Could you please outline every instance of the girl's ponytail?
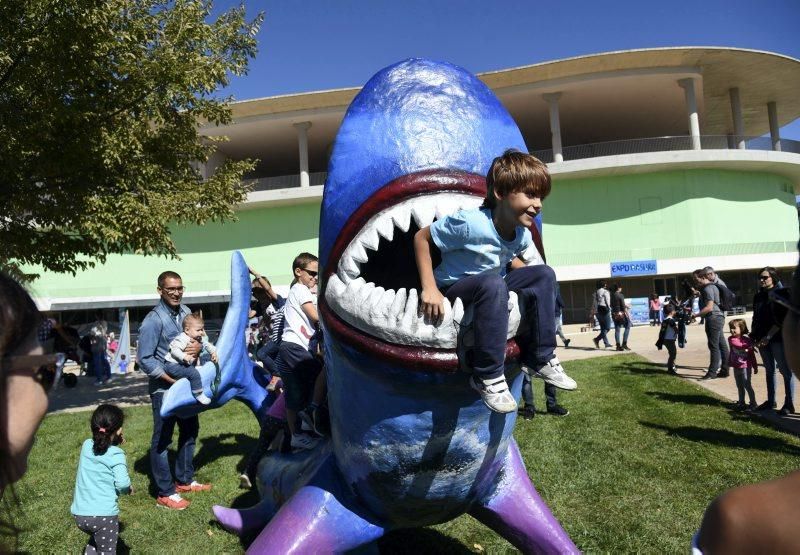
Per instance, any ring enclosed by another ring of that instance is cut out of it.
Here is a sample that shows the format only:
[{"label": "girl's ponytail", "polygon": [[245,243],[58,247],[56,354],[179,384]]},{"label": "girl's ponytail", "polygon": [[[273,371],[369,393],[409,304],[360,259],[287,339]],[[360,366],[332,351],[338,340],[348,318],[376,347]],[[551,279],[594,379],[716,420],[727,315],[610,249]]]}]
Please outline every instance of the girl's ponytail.
[{"label": "girl's ponytail", "polygon": [[93,452],[96,456],[100,456],[106,453],[109,447],[116,444],[118,436],[117,432],[122,427],[124,419],[123,411],[115,405],[107,404],[102,404],[95,409],[91,419],[90,425],[94,443],[93,448]]}]

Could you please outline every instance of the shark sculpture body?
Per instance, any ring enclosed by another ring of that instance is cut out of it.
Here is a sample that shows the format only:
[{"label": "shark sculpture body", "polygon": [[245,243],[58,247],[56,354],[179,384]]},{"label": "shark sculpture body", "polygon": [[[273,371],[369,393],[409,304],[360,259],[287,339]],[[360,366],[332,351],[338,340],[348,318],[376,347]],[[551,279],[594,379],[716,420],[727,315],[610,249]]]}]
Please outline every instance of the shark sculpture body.
[{"label": "shark sculpture body", "polygon": [[[515,123],[491,91],[473,75],[450,64],[414,59],[385,68],[373,77],[352,102],[341,125],[330,162],[321,212],[319,312],[325,333],[325,355],[332,437],[311,451],[289,454],[269,453],[259,464],[258,481],[263,501],[248,510],[213,508],[224,527],[236,532],[260,530],[248,553],[344,552],[372,543],[389,530],[437,524],[468,512],[526,553],[575,553],[577,549],[530,482],[512,433],[517,415],[492,413],[468,385],[469,374],[460,370],[456,350],[472,316],[458,301],[452,306],[445,300],[445,320],[439,325],[427,324],[417,311],[419,286],[411,241],[416,230],[461,207],[479,206],[485,194],[484,176],[493,159],[508,148],[527,149]],[[511,294],[505,376],[518,399],[522,381],[514,336],[520,323],[520,302]]]}]

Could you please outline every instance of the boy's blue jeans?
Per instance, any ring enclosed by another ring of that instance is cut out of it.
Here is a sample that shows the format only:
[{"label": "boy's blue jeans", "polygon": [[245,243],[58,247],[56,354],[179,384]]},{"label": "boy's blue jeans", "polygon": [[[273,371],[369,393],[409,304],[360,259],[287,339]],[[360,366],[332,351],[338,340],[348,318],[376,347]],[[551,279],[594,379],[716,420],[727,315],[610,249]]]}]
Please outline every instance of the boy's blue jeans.
[{"label": "boy's blue jeans", "polygon": [[511,271],[504,278],[497,274],[481,274],[462,278],[446,290],[445,295],[452,304],[456,298],[461,298],[465,308],[473,306],[473,326],[475,345],[470,365],[475,375],[485,380],[503,376],[508,325],[508,303],[509,291],[516,291],[523,318],[516,337],[521,351],[521,362],[537,370],[552,358],[556,347],[555,314],[556,279],[554,271],[548,266],[541,264]]},{"label": "boy's blue jeans", "polygon": [[195,366],[188,366],[177,363],[165,363],[165,370],[168,375],[174,379],[187,378],[190,384],[191,390],[194,393],[202,393],[203,390],[202,379],[199,372]]}]

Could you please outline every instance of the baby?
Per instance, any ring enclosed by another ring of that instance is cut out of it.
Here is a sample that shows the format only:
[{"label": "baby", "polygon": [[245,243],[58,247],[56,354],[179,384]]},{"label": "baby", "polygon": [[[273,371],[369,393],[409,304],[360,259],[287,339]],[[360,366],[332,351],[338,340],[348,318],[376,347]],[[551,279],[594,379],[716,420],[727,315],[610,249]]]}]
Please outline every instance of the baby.
[{"label": "baby", "polygon": [[169,343],[169,352],[165,357],[165,372],[174,379],[187,378],[190,383],[192,393],[198,402],[204,405],[210,404],[211,399],[204,394],[201,377],[196,367],[197,359],[191,355],[185,353],[185,349],[193,340],[203,344],[199,355],[208,354],[214,363],[218,363],[217,349],[208,339],[204,329],[204,321],[201,314],[195,313],[186,316],[183,322],[183,332]]}]

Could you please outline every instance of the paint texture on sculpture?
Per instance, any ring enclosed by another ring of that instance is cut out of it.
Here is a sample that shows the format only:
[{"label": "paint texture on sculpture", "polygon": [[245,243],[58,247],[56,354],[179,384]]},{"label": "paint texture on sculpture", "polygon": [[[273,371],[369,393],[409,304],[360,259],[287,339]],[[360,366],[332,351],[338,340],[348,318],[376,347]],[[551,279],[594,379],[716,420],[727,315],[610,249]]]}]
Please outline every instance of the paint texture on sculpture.
[{"label": "paint texture on sculpture", "polygon": [[[525,552],[572,552],[577,550],[529,482],[512,434],[517,414],[491,413],[468,384],[469,373],[460,371],[456,347],[467,347],[471,314],[458,303],[446,304],[444,321],[438,326],[424,320],[417,310],[419,286],[412,245],[413,233],[437,217],[480,204],[485,194],[484,176],[494,158],[509,148],[526,149],[517,125],[490,90],[472,74],[449,64],[411,59],[382,70],[371,79],[353,101],[343,120],[331,158],[321,212],[319,309],[325,335],[324,350],[332,431],[330,440],[308,452],[285,455],[270,453],[259,465],[259,487],[264,501],[249,510],[214,508],[219,521],[233,531],[264,527],[249,549],[253,552],[347,551],[372,542],[389,530],[441,523],[468,511]],[[514,337],[521,318],[515,295],[510,296],[506,374],[515,398],[520,396],[521,380]]]}]

